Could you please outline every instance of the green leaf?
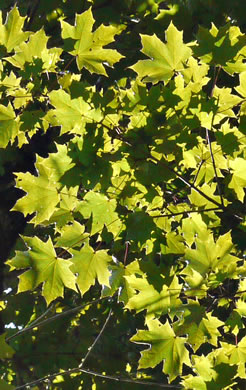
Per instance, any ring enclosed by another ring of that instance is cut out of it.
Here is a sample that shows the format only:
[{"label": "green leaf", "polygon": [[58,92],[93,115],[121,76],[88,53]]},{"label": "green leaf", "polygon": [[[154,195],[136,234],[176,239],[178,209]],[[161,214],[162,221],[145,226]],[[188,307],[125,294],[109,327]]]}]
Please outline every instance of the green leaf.
[{"label": "green leaf", "polygon": [[217,329],[225,324],[216,317],[211,315],[211,313],[207,313],[198,325],[193,323],[193,327],[191,325],[187,333],[188,333],[188,341],[192,346],[195,352],[200,348],[201,345],[207,342],[216,347],[217,347],[218,339],[221,335],[221,332]]},{"label": "green leaf", "polygon": [[232,177],[228,187],[233,189],[237,195],[237,197],[242,203],[244,200],[244,195],[245,197],[244,189],[246,186],[246,163],[245,159],[241,158],[237,158],[234,160],[230,161],[230,167],[232,170]]},{"label": "green leaf", "polygon": [[76,99],[72,99],[70,95],[64,91],[60,89],[61,90],[53,90],[49,95],[50,103],[56,108],[53,110],[49,110],[48,114],[43,118],[53,125],[57,125],[61,126],[62,133],[71,132],[81,134],[83,134],[86,121],[87,122],[91,122],[90,113],[90,107],[88,103],[83,100],[82,96]]},{"label": "green leaf", "polygon": [[78,222],[74,220],[73,224],[67,225],[63,227],[60,231],[60,235],[56,241],[56,246],[64,247],[66,248],[70,248],[78,246],[81,246],[81,243],[84,243],[85,239],[90,236],[88,235],[90,234],[83,232],[85,231],[85,227]]},{"label": "green leaf", "polygon": [[61,21],[62,37],[65,40],[70,38],[76,41],[73,49],[68,52],[76,57],[77,64],[79,71],[84,67],[92,73],[98,73],[107,76],[104,65],[106,64],[112,66],[122,58],[124,57],[115,50],[109,49],[104,49],[103,47],[114,41],[114,36],[120,32],[119,28],[112,26],[106,26],[102,25],[96,30],[92,32],[93,25],[95,21],[90,8],[82,14],[76,14],[74,27],[63,21]]},{"label": "green leaf", "polygon": [[16,119],[16,116],[14,111],[10,103],[9,103],[7,107],[3,105],[0,105],[0,146],[1,148],[5,148],[8,144],[10,141],[13,142],[18,133],[19,126],[18,119]]},{"label": "green leaf", "polygon": [[5,339],[6,333],[4,333],[0,335],[0,359],[10,359],[15,354],[15,350],[6,343]]},{"label": "green leaf", "polygon": [[50,218],[54,211],[55,207],[58,203],[60,199],[57,189],[54,182],[48,180],[47,176],[34,176],[29,173],[23,173],[19,172],[21,173],[16,173],[16,186],[24,190],[27,194],[16,202],[16,203],[12,210],[20,211],[26,216],[35,212],[37,214],[33,217],[33,221],[36,225]]},{"label": "green leaf", "polygon": [[21,17],[17,8],[16,4],[9,13],[6,19],[5,25],[2,24],[2,13],[0,10],[0,44],[5,46],[8,52],[10,52],[30,36],[31,32],[22,32],[23,27],[26,17]]},{"label": "green leaf", "polygon": [[109,278],[110,274],[109,269],[109,264],[112,260],[112,257],[108,255],[107,250],[102,250],[96,251],[87,244],[79,251],[73,250],[68,251],[74,256],[70,259],[72,264],[71,268],[72,272],[78,274],[77,281],[78,286],[82,294],[89,290],[95,283],[96,278],[101,285],[105,285],[109,287]]},{"label": "green leaf", "polygon": [[16,388],[13,386],[8,384],[2,379],[0,379],[0,384],[1,390],[13,390]]},{"label": "green leaf", "polygon": [[141,60],[131,67],[144,82],[153,82],[154,84],[160,81],[168,82],[172,77],[175,71],[180,71],[184,69],[184,64],[191,54],[191,49],[183,43],[183,33],[177,30],[175,26],[171,22],[166,32],[166,38],[167,42],[165,45],[154,33],[153,36],[141,35],[142,45],[142,52],[150,58],[150,60]]},{"label": "green leaf", "polygon": [[210,30],[200,26],[197,37],[198,41],[198,45],[193,48],[195,55],[200,57],[204,63],[211,63],[215,65],[220,65],[224,67],[228,72],[233,74],[235,70],[236,71],[245,70],[243,62],[241,57],[243,53],[245,46],[245,37],[237,26],[230,26],[229,23],[218,29],[217,29],[213,22]]},{"label": "green leaf", "polygon": [[6,263],[13,269],[31,268],[29,270],[20,275],[20,280],[18,290],[18,292],[21,292],[36,288],[39,284],[43,283],[42,294],[48,304],[58,297],[63,297],[64,291],[64,287],[66,287],[76,291],[76,276],[70,271],[71,261],[57,257],[57,256],[50,237],[46,243],[35,237],[22,237],[30,249],[26,252],[17,252],[15,257]]},{"label": "green leaf", "polygon": [[246,337],[243,337],[241,341],[235,346],[233,346],[233,347],[230,358],[230,364],[246,363]]},{"label": "green leaf", "polygon": [[198,238],[195,241],[196,249],[187,248],[185,253],[185,257],[189,262],[189,267],[198,272],[203,276],[207,273],[211,272],[216,270],[216,268],[225,271],[230,268],[235,269],[236,265],[235,263],[239,260],[235,257],[230,255],[233,245],[230,232],[229,232],[222,236],[221,235],[215,244],[213,237],[209,231],[207,231],[207,236],[205,240],[205,235],[202,239]]},{"label": "green leaf", "polygon": [[27,68],[31,64],[35,66],[30,70],[37,74],[40,72],[49,71],[54,71],[56,67],[56,64],[60,58],[61,52],[62,54],[62,49],[58,48],[47,49],[48,38],[45,33],[43,29],[41,29],[31,36],[27,43],[23,42],[19,45],[18,50],[16,50],[16,54],[10,57],[7,57],[6,60],[15,66],[21,69],[24,69],[26,64]]},{"label": "green leaf", "polygon": [[61,145],[57,144],[57,153],[50,153],[47,158],[42,158],[38,156],[35,164],[36,168],[41,176],[46,176],[49,181],[57,182],[63,177],[64,173],[68,171],[75,165],[72,160],[68,155],[68,149],[66,145]]},{"label": "green leaf", "polygon": [[116,237],[121,229],[122,223],[121,223],[118,215],[115,211],[116,207],[116,200],[107,198],[105,195],[96,192],[90,191],[85,196],[82,202],[78,205],[77,209],[81,214],[85,218],[89,218],[92,214],[92,221],[91,234],[100,233],[104,226],[105,225],[108,231],[112,233]]},{"label": "green leaf", "polygon": [[215,266],[217,262],[217,258],[216,256],[214,240],[212,235],[208,233],[206,241],[197,238],[195,242],[196,242],[196,249],[187,248],[185,253],[185,257],[189,262],[190,267],[202,275],[204,275],[211,269]]},{"label": "green leaf", "polygon": [[180,287],[177,277],[174,276],[169,285],[164,284],[165,281],[163,277],[162,281],[162,285],[158,291],[153,285],[149,283],[147,279],[145,278],[136,277],[136,275],[125,276],[125,277],[130,287],[131,288],[140,293],[134,294],[129,300],[126,307],[137,312],[139,312],[143,310],[147,310],[146,318],[151,318],[165,314],[170,313],[175,310],[175,308],[180,306],[181,302],[179,298],[180,292]]},{"label": "green leaf", "polygon": [[237,88],[236,86],[235,89],[241,96],[245,98],[246,96],[246,71],[241,73],[240,74],[239,76],[240,84]]},{"label": "green leaf", "polygon": [[102,296],[112,296],[119,288],[119,300],[126,305],[130,298],[134,296],[135,292],[134,288],[128,282],[126,277],[136,273],[139,275],[143,274],[139,267],[139,262],[136,260],[125,266],[121,263],[117,264],[114,264],[109,267],[111,273],[109,281],[111,287],[103,286]]},{"label": "green leaf", "polygon": [[185,346],[186,338],[176,336],[168,321],[164,325],[155,319],[146,321],[149,330],[138,330],[137,334],[130,339],[131,341],[150,345],[149,350],[144,350],[141,354],[141,358],[139,362],[139,368],[145,368],[154,367],[162,361],[164,360],[163,368],[163,372],[169,376],[169,382],[173,381],[176,377],[182,373],[183,363],[189,366],[191,365],[188,351]]},{"label": "green leaf", "polygon": [[[147,239],[151,237],[151,233],[155,231],[156,227],[156,226],[153,221],[153,218],[149,216],[146,212],[142,211],[135,211],[129,215],[126,222],[127,230],[127,238],[128,240],[132,240],[134,242],[138,242],[141,244],[145,244],[147,240]],[[145,226],[145,229],[142,229],[142,226]]]}]

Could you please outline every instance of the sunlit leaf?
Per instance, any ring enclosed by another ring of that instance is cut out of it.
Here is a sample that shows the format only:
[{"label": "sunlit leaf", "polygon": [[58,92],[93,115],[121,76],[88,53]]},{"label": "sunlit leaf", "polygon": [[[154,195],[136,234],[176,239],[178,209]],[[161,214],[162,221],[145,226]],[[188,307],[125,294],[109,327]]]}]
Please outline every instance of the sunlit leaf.
[{"label": "sunlit leaf", "polygon": [[62,38],[65,40],[70,38],[74,40],[75,42],[73,49],[68,52],[76,57],[77,64],[80,71],[84,67],[92,73],[98,73],[107,76],[105,69],[105,64],[112,66],[122,58],[123,56],[115,50],[109,49],[104,49],[103,47],[114,41],[114,35],[119,33],[120,31],[117,27],[101,25],[96,31],[92,32],[92,28],[95,21],[92,14],[91,9],[76,15],[75,26],[72,26],[66,22],[62,21],[61,23],[62,31]]},{"label": "sunlit leaf", "polygon": [[57,257],[57,256],[50,237],[46,243],[37,238],[23,237],[24,240],[30,249],[26,252],[17,252],[15,257],[6,263],[13,269],[31,268],[19,276],[20,280],[18,290],[18,292],[27,291],[27,290],[36,288],[39,284],[43,283],[43,288],[42,293],[46,300],[47,304],[48,304],[58,297],[63,297],[64,291],[64,287],[67,287],[76,291],[76,283],[75,285],[76,278],[70,269],[71,261]]},{"label": "sunlit leaf", "polygon": [[78,274],[77,283],[82,294],[89,290],[89,288],[95,284],[96,278],[100,284],[103,285],[109,286],[109,279],[110,273],[108,267],[108,263],[112,262],[112,257],[108,255],[107,250],[100,250],[96,251],[91,248],[87,243],[80,251],[74,250],[69,250],[73,256],[71,259],[72,265],[71,269],[74,273]]},{"label": "sunlit leaf", "polygon": [[141,35],[142,45],[142,52],[151,59],[147,60],[141,60],[131,67],[143,81],[147,82],[149,81],[155,83],[162,81],[168,82],[176,71],[181,71],[184,67],[184,62],[188,59],[191,54],[191,49],[183,43],[182,32],[178,31],[175,26],[171,23],[166,31],[166,37],[167,43],[165,44],[154,34],[153,36]]},{"label": "sunlit leaf", "polygon": [[137,334],[131,338],[131,341],[150,345],[149,349],[143,351],[142,356],[139,362],[139,368],[143,368],[154,367],[162,361],[164,360],[163,367],[164,373],[168,374],[170,382],[174,380],[182,371],[183,364],[190,366],[190,361],[188,351],[185,346],[186,339],[182,337],[176,337],[175,334],[167,321],[164,325],[157,320],[149,320],[147,322],[148,330],[138,330]]}]

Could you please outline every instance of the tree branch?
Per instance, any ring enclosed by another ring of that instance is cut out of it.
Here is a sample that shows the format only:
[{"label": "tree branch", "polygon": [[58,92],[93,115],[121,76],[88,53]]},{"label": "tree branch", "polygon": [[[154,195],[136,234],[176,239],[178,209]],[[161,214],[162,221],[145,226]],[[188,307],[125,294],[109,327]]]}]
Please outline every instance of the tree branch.
[{"label": "tree branch", "polygon": [[199,213],[212,211],[221,210],[221,208],[208,208],[210,209],[198,210],[188,210],[181,212],[175,213],[163,214],[157,215],[155,216],[151,215],[152,218],[157,218],[170,217],[175,216],[192,213]]},{"label": "tree branch", "polygon": [[[44,320],[39,323],[36,322],[36,320],[29,326],[26,328],[22,329],[14,334],[6,338],[6,342],[8,342],[13,339],[21,335],[30,331],[34,328],[43,326],[58,319],[77,312],[87,306],[90,305],[97,303],[109,297],[103,297],[92,301],[91,301],[87,303],[73,308],[63,312],[57,314],[52,317],[48,318]],[[47,310],[43,315],[47,314]]]},{"label": "tree branch", "polygon": [[85,356],[81,361],[80,365],[77,367],[81,368],[83,367],[85,362],[89,356],[95,346],[102,335],[108,323],[112,313],[112,309],[110,309],[109,313],[104,323],[104,324],[99,333],[90,347],[89,347],[87,352]]},{"label": "tree branch", "polygon": [[213,199],[198,188],[196,186],[185,179],[177,172],[172,168],[168,166],[165,162],[161,160],[157,160],[155,157],[151,156],[150,157],[154,162],[162,165],[176,176],[185,184],[190,188],[194,189],[199,194],[210,202],[214,204],[219,207],[219,208],[224,209],[224,206]]},{"label": "tree branch", "polygon": [[25,387],[30,387],[35,386],[46,381],[49,381],[56,378],[58,376],[71,375],[71,374],[80,372],[83,373],[93,376],[97,377],[114,381],[127,383],[134,384],[139,384],[147,386],[154,386],[169,389],[169,388],[176,389],[180,389],[183,387],[180,385],[174,385],[166,384],[155,382],[150,381],[150,382],[121,377],[101,374],[90,370],[89,369],[77,368],[73,368],[75,369],[70,369],[66,371],[60,372],[58,372],[54,374],[48,375],[44,377],[17,387],[13,390],[19,390],[27,388]]}]

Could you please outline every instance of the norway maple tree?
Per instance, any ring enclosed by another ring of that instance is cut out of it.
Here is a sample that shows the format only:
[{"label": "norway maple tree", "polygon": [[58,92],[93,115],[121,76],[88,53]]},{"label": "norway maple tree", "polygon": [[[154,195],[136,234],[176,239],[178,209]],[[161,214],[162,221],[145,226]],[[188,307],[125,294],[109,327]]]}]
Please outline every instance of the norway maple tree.
[{"label": "norway maple tree", "polygon": [[[206,1],[127,1],[117,2],[93,0],[81,1],[58,1],[51,2],[7,2],[2,8],[0,24],[0,120],[1,174],[6,180],[4,194],[11,188],[15,188],[15,199],[8,214],[23,219],[19,237],[6,259],[2,277],[1,319],[5,324],[0,340],[0,389],[111,389],[117,384],[118,388],[142,389],[143,386],[202,390],[223,389],[239,390],[245,387],[246,337],[245,189],[246,185],[246,43],[245,27],[238,7],[231,9],[227,1],[215,6]],[[35,156],[35,161],[25,161],[27,150]]]}]

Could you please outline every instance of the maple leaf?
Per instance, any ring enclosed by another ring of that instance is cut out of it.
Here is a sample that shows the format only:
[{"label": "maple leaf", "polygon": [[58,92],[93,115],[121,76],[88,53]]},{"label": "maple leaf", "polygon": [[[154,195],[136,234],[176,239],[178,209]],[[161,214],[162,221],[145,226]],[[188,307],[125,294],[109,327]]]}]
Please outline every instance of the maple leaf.
[{"label": "maple leaf", "polygon": [[140,269],[138,259],[125,266],[121,263],[114,264],[110,265],[109,269],[111,274],[109,279],[110,287],[104,286],[103,285],[102,296],[112,296],[119,288],[119,300],[123,302],[126,305],[130,298],[134,296],[135,292],[134,288],[128,283],[126,276],[130,276],[131,274],[136,273],[141,276],[144,273]]},{"label": "maple leaf", "polygon": [[202,319],[199,324],[194,323],[190,323],[189,329],[183,329],[181,324],[181,330],[188,332],[188,341],[192,346],[195,352],[203,343],[208,342],[216,347],[218,338],[221,334],[218,328],[225,324],[216,317],[211,315],[211,313],[207,313]]},{"label": "maple leaf", "polygon": [[20,280],[18,288],[18,292],[22,292],[27,290],[35,288],[43,282],[42,294],[48,304],[58,297],[63,297],[64,287],[67,287],[76,291],[77,291],[75,283],[76,279],[75,275],[71,272],[70,267],[72,263],[68,260],[65,260],[56,256],[56,253],[50,238],[45,243],[36,237],[23,237],[23,239],[30,249],[26,252],[21,252],[17,251],[15,257],[7,262],[11,269],[16,269],[31,268],[19,276]]},{"label": "maple leaf", "polygon": [[234,160],[230,162],[230,168],[232,169],[233,173],[232,177],[228,186],[228,187],[233,189],[237,195],[238,199],[242,202],[244,201],[244,195],[245,197],[244,189],[246,186],[246,163],[245,159],[239,157]]},{"label": "maple leaf", "polygon": [[30,36],[31,32],[23,32],[22,30],[26,17],[21,17],[17,8],[16,4],[8,14],[5,25],[2,24],[2,13],[0,10],[0,44],[5,46],[8,52],[10,52],[22,42],[26,40]]},{"label": "maple leaf", "polygon": [[115,212],[116,206],[116,199],[109,199],[104,195],[96,192],[90,191],[85,196],[76,209],[83,215],[84,218],[89,218],[92,214],[92,221],[91,234],[94,234],[100,232],[104,225],[106,226],[108,231],[112,233],[115,237],[119,232],[122,225],[119,219],[119,215]]},{"label": "maple leaf", "polygon": [[92,73],[98,73],[107,76],[104,65],[106,64],[112,66],[122,58],[124,57],[115,50],[109,49],[103,49],[103,47],[114,41],[114,35],[120,32],[119,28],[112,26],[107,26],[101,25],[96,31],[92,32],[93,25],[95,20],[94,20],[91,9],[91,8],[81,14],[76,14],[74,27],[63,21],[61,21],[62,37],[65,40],[70,38],[76,41],[73,49],[68,52],[76,57],[77,64],[79,71],[84,67]]},{"label": "maple leaf", "polygon": [[154,34],[153,36],[141,35],[142,45],[143,47],[141,51],[152,59],[146,60],[141,60],[129,68],[134,70],[144,82],[149,82],[156,83],[160,81],[168,82],[172,77],[175,71],[183,70],[185,61],[189,58],[192,52],[190,48],[183,43],[182,32],[178,31],[175,26],[171,22],[166,32],[166,37],[167,43],[165,44]]},{"label": "maple leaf", "polygon": [[0,335],[0,359],[9,359],[15,354],[15,350],[6,343],[5,339],[6,333],[4,333]]},{"label": "maple leaf", "polygon": [[147,278],[140,278],[133,275],[125,276],[125,277],[130,287],[131,288],[140,292],[131,296],[126,306],[126,307],[137,312],[139,312],[143,310],[147,310],[146,318],[152,318],[170,312],[170,309],[173,309],[181,304],[179,297],[180,291],[180,286],[177,277],[174,277],[172,281],[169,286],[164,284],[164,279],[161,279],[159,282],[163,284],[159,291],[156,290],[153,285],[149,284]]},{"label": "maple leaf", "polygon": [[229,359],[230,364],[246,363],[246,339],[244,336],[241,341],[235,346],[233,346],[231,351],[230,360]]},{"label": "maple leaf", "polygon": [[25,196],[18,200],[12,210],[22,211],[24,215],[30,214],[36,211],[36,216],[32,219],[35,224],[43,222],[51,217],[55,210],[55,207],[61,199],[58,189],[62,186],[59,180],[65,172],[74,166],[71,159],[67,154],[67,147],[64,145],[57,145],[57,153],[50,153],[47,158],[42,158],[38,156],[35,166],[40,176],[34,176],[29,173],[24,174],[22,173],[16,173],[16,185],[27,193]]},{"label": "maple leaf", "polygon": [[63,90],[56,90],[49,93],[50,103],[56,108],[53,110],[49,110],[48,114],[43,118],[47,121],[54,126],[55,125],[60,125],[62,133],[71,132],[81,134],[83,133],[86,121],[90,121],[89,113],[90,107],[88,103],[84,101],[82,97],[75,99],[71,99],[71,96]]},{"label": "maple leaf", "polygon": [[16,116],[14,111],[10,103],[9,103],[7,107],[3,105],[0,105],[0,148],[4,148],[8,145],[9,141],[13,141],[15,138],[18,132],[19,126],[18,119],[16,119]]},{"label": "maple leaf", "polygon": [[182,368],[183,364],[190,365],[189,353],[185,346],[186,338],[176,336],[168,321],[163,325],[156,319],[146,320],[148,330],[138,330],[136,335],[135,335],[129,340],[138,343],[149,344],[150,346],[149,350],[144,350],[141,354],[141,358],[139,362],[139,368],[143,368],[154,367],[162,361],[164,360],[163,368],[163,372],[169,375],[169,382],[173,381],[176,377],[182,373]]},{"label": "maple leaf", "polygon": [[49,181],[47,177],[43,176],[39,176],[37,177],[30,174],[29,172],[25,173],[16,173],[16,186],[24,190],[27,194],[23,197],[18,200],[12,210],[20,211],[26,216],[35,212],[37,213],[33,220],[34,223],[37,224],[49,219],[49,217],[54,213],[55,207],[58,203],[60,199],[57,189],[54,185],[54,182]]},{"label": "maple leaf", "polygon": [[227,270],[232,272],[236,267],[236,263],[238,260],[238,258],[230,255],[230,252],[233,247],[233,244],[231,240],[231,236],[230,232],[227,233],[219,238],[215,243],[212,235],[208,230],[204,241],[205,234],[202,239],[198,238],[195,241],[196,249],[187,248],[185,252],[185,257],[189,262],[189,266],[186,268],[191,268],[197,272],[204,276],[207,272],[211,271],[215,271],[216,269],[220,269],[225,272]]},{"label": "maple leaf", "polygon": [[197,36],[199,44],[193,48],[194,53],[201,58],[203,62],[222,66],[227,72],[231,74],[245,70],[245,63],[243,63],[243,55],[245,51],[245,37],[237,26],[230,26],[229,23],[219,29],[217,29],[213,22],[210,30],[200,26]]},{"label": "maple leaf", "polygon": [[81,242],[84,242],[87,237],[89,237],[89,234],[84,232],[85,228],[85,227],[75,220],[73,223],[74,224],[66,225],[60,230],[60,235],[57,240],[56,242],[56,246],[58,246],[68,248],[72,247],[81,246]]},{"label": "maple leaf", "polygon": [[15,55],[6,58],[6,60],[15,66],[23,70],[26,64],[36,64],[37,67],[36,72],[41,71],[55,71],[56,64],[59,59],[63,49],[57,48],[47,49],[48,38],[45,33],[43,29],[42,29],[37,32],[31,36],[28,42],[22,42],[19,46],[18,50],[16,51]]},{"label": "maple leaf", "polygon": [[110,273],[108,267],[109,263],[112,261],[112,257],[108,255],[106,250],[95,251],[87,244],[79,251],[71,249],[69,252],[74,256],[70,260],[72,264],[71,271],[78,274],[77,283],[80,290],[83,295],[90,287],[95,284],[96,277],[100,285],[105,285],[109,287],[109,279]]}]

